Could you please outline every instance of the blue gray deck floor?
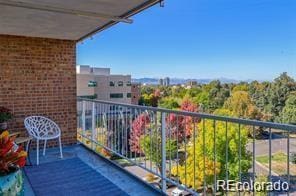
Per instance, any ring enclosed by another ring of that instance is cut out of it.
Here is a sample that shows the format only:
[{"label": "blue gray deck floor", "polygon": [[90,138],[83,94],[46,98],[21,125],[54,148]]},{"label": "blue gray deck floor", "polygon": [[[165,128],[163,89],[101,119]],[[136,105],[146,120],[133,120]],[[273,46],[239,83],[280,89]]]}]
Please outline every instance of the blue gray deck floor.
[{"label": "blue gray deck floor", "polygon": [[[81,160],[95,170],[108,179],[117,186],[129,195],[134,196],[149,196],[160,195],[159,193],[138,180],[125,172],[114,165],[106,161],[101,157],[91,152],[84,147],[80,145],[76,145],[72,146],[63,148],[64,159],[68,159],[76,157],[80,158]],[[54,162],[60,160],[59,155],[59,151],[55,147],[51,149],[47,149],[46,155],[44,157],[41,152],[40,159],[40,164]],[[33,196],[35,195],[33,190],[24,174],[24,196]],[[33,150],[30,154],[31,160],[33,165],[36,164],[36,154]]]}]

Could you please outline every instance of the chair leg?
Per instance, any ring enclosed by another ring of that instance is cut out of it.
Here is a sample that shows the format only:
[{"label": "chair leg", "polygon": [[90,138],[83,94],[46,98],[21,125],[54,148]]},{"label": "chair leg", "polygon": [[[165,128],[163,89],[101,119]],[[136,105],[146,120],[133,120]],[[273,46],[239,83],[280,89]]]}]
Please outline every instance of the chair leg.
[{"label": "chair leg", "polygon": [[47,142],[47,140],[44,141],[43,155],[44,157],[45,155],[46,148]]},{"label": "chair leg", "polygon": [[62,148],[61,137],[60,135],[59,139],[59,143],[60,153],[60,157],[63,158]]},{"label": "chair leg", "polygon": [[37,138],[37,150],[36,148],[37,152],[37,165],[39,165],[39,140]]},{"label": "chair leg", "polygon": [[30,151],[29,150],[29,148],[31,140],[29,140],[28,142],[27,140],[26,147],[26,152]]}]

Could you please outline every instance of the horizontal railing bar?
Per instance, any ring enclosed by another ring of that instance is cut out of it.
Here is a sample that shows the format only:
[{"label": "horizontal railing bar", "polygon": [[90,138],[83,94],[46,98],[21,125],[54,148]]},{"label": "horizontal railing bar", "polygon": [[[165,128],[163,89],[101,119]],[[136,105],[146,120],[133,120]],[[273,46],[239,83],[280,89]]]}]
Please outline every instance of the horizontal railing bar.
[{"label": "horizontal railing bar", "polygon": [[175,110],[145,106],[136,105],[106,101],[90,99],[82,98],[76,98],[80,101],[86,101],[99,103],[104,104],[113,105],[132,108],[144,110],[148,110],[157,112],[174,113],[180,115],[195,117],[209,119],[219,121],[226,121],[232,123],[236,123],[244,125],[249,125],[268,128],[277,129],[283,130],[291,132],[296,132],[296,126],[294,125],[285,124],[269,122],[260,121],[256,120],[252,120],[236,118],[221,116],[220,116],[209,114],[192,112]]},{"label": "horizontal railing bar", "polygon": [[128,158],[128,157],[123,156],[123,155],[118,153],[110,148],[107,147],[101,144],[96,141],[95,141],[80,133],[77,134],[84,138],[89,140],[91,142],[96,143],[94,144],[98,145],[103,148],[113,153],[118,156],[131,162],[131,163],[136,165],[137,166],[141,167],[143,169],[148,171],[157,176],[161,178],[161,175],[153,171],[148,168],[146,168],[138,164],[134,161],[133,160]]},{"label": "horizontal railing bar", "polygon": [[130,175],[140,181],[154,190],[162,194],[163,194],[161,190],[155,186],[145,181],[140,177],[135,174],[134,174],[131,172],[130,172],[123,167],[118,163],[115,162],[110,159],[108,159],[103,155],[98,152],[97,152],[90,148],[85,144],[79,141],[78,140],[78,144],[81,145],[91,152],[103,159],[108,163],[110,163],[114,165],[118,168],[125,172],[129,175]]},{"label": "horizontal railing bar", "polygon": [[[139,167],[161,178],[161,175],[157,173],[146,167],[141,166],[143,165],[138,164],[134,161],[133,160],[126,157],[107,147],[88,137],[78,132],[77,134],[84,138],[90,140],[88,141],[92,142],[97,145],[113,153],[122,158]],[[179,188],[185,191],[187,191],[195,195],[196,195],[196,192],[170,179],[166,177],[164,179],[169,182],[173,184]],[[93,150],[93,149],[88,147],[86,144],[82,143],[85,146],[91,150]]]}]

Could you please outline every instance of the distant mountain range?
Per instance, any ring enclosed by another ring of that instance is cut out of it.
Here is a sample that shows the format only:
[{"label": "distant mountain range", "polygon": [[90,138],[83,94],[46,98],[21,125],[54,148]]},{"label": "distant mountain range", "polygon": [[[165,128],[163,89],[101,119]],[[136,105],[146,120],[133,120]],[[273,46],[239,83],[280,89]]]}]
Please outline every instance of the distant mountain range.
[{"label": "distant mountain range", "polygon": [[[185,84],[190,81],[195,81],[199,84],[207,84],[214,80],[218,80],[222,83],[237,83],[241,82],[241,81],[233,79],[226,78],[208,79],[193,79],[175,78],[170,78],[170,84],[174,85],[181,84]],[[156,85],[159,84],[159,78],[139,78],[137,79],[132,79],[133,82],[152,85]],[[244,80],[244,82],[250,82],[253,80]]]}]

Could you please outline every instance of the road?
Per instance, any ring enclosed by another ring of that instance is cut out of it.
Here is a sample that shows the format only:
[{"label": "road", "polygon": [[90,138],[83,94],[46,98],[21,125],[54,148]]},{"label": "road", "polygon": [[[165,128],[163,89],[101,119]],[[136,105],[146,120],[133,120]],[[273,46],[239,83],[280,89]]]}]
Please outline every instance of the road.
[{"label": "road", "polygon": [[[275,153],[281,151],[287,154],[287,138],[283,138],[279,136],[273,136],[273,137],[271,140],[271,153]],[[255,140],[255,155],[257,156],[268,155],[269,153],[269,140],[267,139],[263,139],[265,140]],[[295,153],[296,153],[296,138],[290,138],[289,146],[290,150],[290,154]],[[253,152],[253,144],[252,142],[247,145],[247,149],[251,152]]]}]

